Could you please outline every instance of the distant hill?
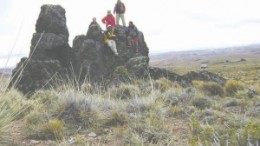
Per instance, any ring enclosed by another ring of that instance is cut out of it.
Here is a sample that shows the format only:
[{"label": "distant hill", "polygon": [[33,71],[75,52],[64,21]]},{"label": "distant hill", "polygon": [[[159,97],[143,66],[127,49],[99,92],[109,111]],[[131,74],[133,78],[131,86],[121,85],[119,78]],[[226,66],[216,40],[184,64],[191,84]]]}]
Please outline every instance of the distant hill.
[{"label": "distant hill", "polygon": [[260,44],[258,45],[254,45],[242,46],[225,48],[206,50],[194,50],[188,51],[170,52],[150,55],[150,66],[158,67],[163,68],[167,68],[173,70],[179,70],[185,68],[188,70],[196,70],[200,69],[200,65],[206,63],[210,66],[217,64],[223,64],[227,62],[231,63],[238,62],[242,60],[250,61],[251,62],[260,63]]},{"label": "distant hill", "polygon": [[0,68],[0,76],[2,74],[7,75],[11,75],[13,68]]}]

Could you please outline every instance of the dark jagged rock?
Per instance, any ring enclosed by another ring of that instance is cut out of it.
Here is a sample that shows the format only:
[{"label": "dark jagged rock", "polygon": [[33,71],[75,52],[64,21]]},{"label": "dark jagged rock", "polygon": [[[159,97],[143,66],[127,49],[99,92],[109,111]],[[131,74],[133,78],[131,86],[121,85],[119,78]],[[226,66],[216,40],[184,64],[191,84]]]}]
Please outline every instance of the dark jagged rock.
[{"label": "dark jagged rock", "polygon": [[158,79],[162,77],[165,77],[172,81],[177,81],[180,85],[184,86],[188,86],[192,85],[192,83],[190,79],[179,75],[173,72],[169,71],[165,69],[150,67],[149,70],[149,74],[152,79]]},{"label": "dark jagged rock", "polygon": [[207,71],[201,71],[197,73],[198,72],[191,71],[193,72],[190,72],[184,76],[186,78],[192,80],[197,80],[210,81],[214,81],[221,85],[224,85],[226,83],[226,79],[215,74]]},{"label": "dark jagged rock", "polygon": [[57,60],[50,60],[46,61],[32,60],[28,61],[28,58],[22,58],[18,65],[17,66],[13,71],[13,77],[14,79],[12,83],[11,81],[11,87],[12,85],[15,87],[19,90],[26,94],[36,90],[49,88],[54,84],[58,84],[56,81],[61,78],[65,78],[65,76],[60,76],[65,74],[63,73],[67,71],[65,70],[61,67],[60,62]]},{"label": "dark jagged rock", "polygon": [[130,71],[128,72],[135,76],[143,77],[148,74],[148,69],[149,57],[143,56],[138,56],[140,57],[136,57],[129,59],[127,63],[126,64],[126,68]]},{"label": "dark jagged rock", "polygon": [[65,40],[68,41],[69,34],[66,23],[65,11],[64,7],[63,9],[60,5],[44,5],[41,7],[41,11],[38,18],[36,25],[36,32],[39,33],[45,32],[46,33],[53,33],[59,35],[65,35],[63,36],[67,39]]},{"label": "dark jagged rock", "polygon": [[[114,71],[116,67],[121,66],[127,65],[129,68],[129,61],[133,58],[137,57],[141,57],[147,58],[143,65],[147,68],[149,59],[148,56],[148,49],[146,45],[144,40],[140,40],[140,53],[135,53],[133,48],[128,48],[126,45],[127,36],[126,35],[126,28],[119,26],[116,27],[115,30],[117,37],[118,38],[116,42],[119,56],[115,56],[111,50],[104,42],[104,34],[100,31],[100,27],[96,26],[90,26],[86,36],[82,35],[76,37],[73,41],[73,49],[76,53],[77,63],[77,69],[80,69],[79,75],[81,75],[81,78],[86,78],[85,75],[87,75],[90,80],[100,81],[99,80],[109,79]],[[144,68],[143,71],[144,73]]]},{"label": "dark jagged rock", "polygon": [[34,33],[31,42],[30,54],[28,58],[24,58],[19,62],[15,68],[12,73],[12,79],[9,85],[16,88],[22,92],[27,94],[39,89],[43,89],[51,86],[55,86],[56,83],[53,82],[57,76],[58,77],[65,80],[69,74],[70,67],[74,60],[74,53],[68,43],[68,39],[69,33],[66,24],[65,9],[58,5],[43,5],[36,24],[36,33]]}]

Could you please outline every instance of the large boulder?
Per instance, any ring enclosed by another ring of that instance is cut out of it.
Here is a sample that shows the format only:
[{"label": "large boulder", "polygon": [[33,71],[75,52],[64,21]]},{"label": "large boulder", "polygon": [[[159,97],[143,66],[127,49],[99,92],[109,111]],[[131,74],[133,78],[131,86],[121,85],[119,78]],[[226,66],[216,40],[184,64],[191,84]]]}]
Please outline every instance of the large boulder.
[{"label": "large boulder", "polygon": [[57,82],[57,78],[65,80],[69,74],[70,67],[74,60],[74,56],[72,49],[68,43],[68,39],[69,33],[66,24],[65,9],[58,5],[43,5],[36,24],[36,33],[34,33],[31,42],[29,57],[21,59],[12,73],[12,79],[8,87],[14,87],[26,94],[34,92],[36,90],[43,89],[55,86]]},{"label": "large boulder", "polygon": [[58,84],[57,79],[65,78],[64,74],[66,71],[63,67],[62,69],[60,62],[57,60],[49,60],[45,61],[35,60],[30,60],[27,58],[22,58],[15,69],[13,71],[12,77],[12,81],[9,86],[15,87],[16,88],[25,94],[29,94],[36,90],[42,89],[46,89],[58,85],[62,84],[61,82],[59,83]]}]

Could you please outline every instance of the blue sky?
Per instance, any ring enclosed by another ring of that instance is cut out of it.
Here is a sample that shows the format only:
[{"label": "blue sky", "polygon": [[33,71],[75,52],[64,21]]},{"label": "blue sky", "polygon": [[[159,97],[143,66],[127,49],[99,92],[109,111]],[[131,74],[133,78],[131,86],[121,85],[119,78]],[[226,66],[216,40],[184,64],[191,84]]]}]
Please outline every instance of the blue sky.
[{"label": "blue sky", "polygon": [[[237,46],[251,44],[260,44],[260,0],[160,0],[122,0],[125,4],[127,8],[125,17],[127,22],[132,20],[141,31],[143,31],[147,43],[151,53],[197,49],[218,48],[232,46]],[[6,58],[9,58],[7,66],[13,66],[23,56],[28,56],[32,34],[35,32],[35,24],[40,11],[41,4],[61,4],[66,10],[67,24],[70,34],[69,42],[71,46],[73,40],[76,35],[85,34],[92,17],[97,17],[99,24],[104,28],[100,21],[108,9],[113,9],[116,0],[27,0],[0,0],[0,40],[1,44],[0,53],[0,68],[7,63]]]}]

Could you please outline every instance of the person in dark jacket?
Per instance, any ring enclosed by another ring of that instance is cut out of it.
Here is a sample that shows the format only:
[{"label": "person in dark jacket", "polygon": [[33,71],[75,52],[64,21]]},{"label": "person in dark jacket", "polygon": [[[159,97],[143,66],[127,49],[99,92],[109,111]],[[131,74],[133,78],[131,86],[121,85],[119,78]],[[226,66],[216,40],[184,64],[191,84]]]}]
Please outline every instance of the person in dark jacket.
[{"label": "person in dark jacket", "polygon": [[122,0],[118,0],[116,4],[115,3],[114,11],[114,15],[116,12],[116,25],[119,25],[119,19],[121,19],[124,27],[125,25],[126,27],[124,15],[125,14],[125,10],[126,10],[125,6],[123,2],[120,1]]},{"label": "person in dark jacket", "polygon": [[135,48],[135,51],[136,53],[139,52],[139,40],[138,38],[139,32],[137,28],[132,21],[129,21],[129,25],[127,31],[127,38],[128,42],[127,45],[128,47],[132,47],[131,46]]},{"label": "person in dark jacket", "polygon": [[113,29],[115,26],[115,19],[110,10],[109,11],[108,9],[107,14],[102,20],[102,24],[103,22],[106,26],[107,27],[109,25],[111,25]]},{"label": "person in dark jacket", "polygon": [[91,27],[97,27],[100,32],[102,31],[102,29],[98,23],[97,24],[96,17],[94,17],[93,16],[92,21],[89,25],[89,29]]}]

